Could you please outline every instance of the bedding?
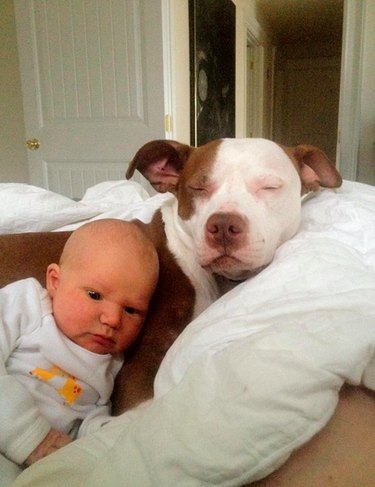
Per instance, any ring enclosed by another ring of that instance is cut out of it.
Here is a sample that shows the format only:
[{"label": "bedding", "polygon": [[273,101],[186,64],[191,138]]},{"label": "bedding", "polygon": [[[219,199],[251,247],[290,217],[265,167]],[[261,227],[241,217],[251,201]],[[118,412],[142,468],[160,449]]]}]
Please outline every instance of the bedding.
[{"label": "bedding", "polygon": [[[99,432],[77,441],[33,466],[19,476],[13,486],[103,486],[240,486],[264,477],[284,463],[292,452],[320,431],[334,413],[340,389],[345,382],[375,389],[375,187],[346,181],[338,191],[324,190],[303,202],[302,221],[298,234],[280,247],[272,263],[260,274],[227,293],[192,322],[178,338],[167,354],[155,379],[155,399],[116,418]],[[118,194],[111,208],[111,184],[106,189],[106,207],[99,208],[95,194],[105,188],[94,187],[80,202],[96,211],[85,219],[100,218],[108,215],[129,219],[135,217],[148,221],[153,212],[169,195],[146,196],[139,194],[137,200],[120,204]],[[74,219],[55,226],[54,230],[73,228],[85,220]]]},{"label": "bedding", "polygon": [[159,194],[152,198],[140,184],[132,181],[108,181],[89,187],[80,201],[75,201],[62,195],[35,186],[17,183],[0,183],[0,233],[4,234],[37,231],[49,231],[76,228],[84,222],[97,218],[134,218],[134,214],[144,219],[150,217],[155,210],[167,196]]}]

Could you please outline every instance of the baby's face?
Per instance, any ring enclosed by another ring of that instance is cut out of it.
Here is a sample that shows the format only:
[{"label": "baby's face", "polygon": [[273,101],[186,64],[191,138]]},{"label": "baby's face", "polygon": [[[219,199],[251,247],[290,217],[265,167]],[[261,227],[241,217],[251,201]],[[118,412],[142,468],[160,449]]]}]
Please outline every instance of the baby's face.
[{"label": "baby's face", "polygon": [[74,342],[84,348],[98,354],[112,354],[120,352],[129,347],[139,334],[146,315],[150,299],[154,289],[155,276],[145,264],[129,255],[129,259],[124,259],[124,255],[116,259],[110,252],[99,252],[80,260],[79,265],[58,267],[55,263],[51,265],[47,274],[47,287],[53,301],[53,314],[58,327],[64,334]]}]

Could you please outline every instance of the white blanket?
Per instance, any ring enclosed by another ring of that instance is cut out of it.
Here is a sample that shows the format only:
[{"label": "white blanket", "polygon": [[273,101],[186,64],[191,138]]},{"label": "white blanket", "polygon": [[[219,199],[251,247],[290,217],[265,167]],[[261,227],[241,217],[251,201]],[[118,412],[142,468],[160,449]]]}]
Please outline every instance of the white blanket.
[{"label": "white blanket", "polygon": [[335,192],[326,189],[303,204],[301,229],[295,237],[280,248],[271,265],[256,277],[239,286],[216,302],[188,326],[169,351],[162,364],[155,382],[155,400],[116,419],[97,433],[77,441],[25,471],[12,486],[48,487],[66,486],[157,487],[239,486],[266,476],[284,462],[293,450],[307,441],[326,424],[336,408],[339,390],[344,382],[375,388],[375,187],[346,182],[343,187]]},{"label": "white blanket", "polygon": [[144,221],[148,221],[154,212],[162,203],[165,199],[169,198],[170,194],[156,194],[152,198],[140,184],[132,181],[107,181],[90,187],[80,201],[75,201],[62,195],[34,186],[17,183],[0,183],[0,234],[43,231],[72,230],[83,224],[84,222],[102,218],[116,218],[127,219],[138,218]]}]

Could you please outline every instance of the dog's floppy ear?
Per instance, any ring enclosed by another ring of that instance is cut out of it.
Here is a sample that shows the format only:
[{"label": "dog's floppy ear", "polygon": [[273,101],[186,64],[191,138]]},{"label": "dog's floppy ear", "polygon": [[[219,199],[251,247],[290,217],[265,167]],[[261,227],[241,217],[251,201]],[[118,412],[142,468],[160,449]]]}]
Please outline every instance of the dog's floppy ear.
[{"label": "dog's floppy ear", "polygon": [[140,148],[134,157],[126,173],[126,178],[130,179],[136,169],[146,178],[157,191],[163,193],[168,191],[175,193],[180,173],[183,168],[186,161],[190,154],[195,148],[172,140],[155,140],[145,144],[142,148]]},{"label": "dog's floppy ear", "polygon": [[338,171],[325,153],[317,147],[310,145],[299,145],[293,148],[288,148],[291,154],[298,164],[297,168],[299,171],[302,183],[302,193],[319,190],[319,186],[333,188],[340,187],[342,183],[342,178]]}]

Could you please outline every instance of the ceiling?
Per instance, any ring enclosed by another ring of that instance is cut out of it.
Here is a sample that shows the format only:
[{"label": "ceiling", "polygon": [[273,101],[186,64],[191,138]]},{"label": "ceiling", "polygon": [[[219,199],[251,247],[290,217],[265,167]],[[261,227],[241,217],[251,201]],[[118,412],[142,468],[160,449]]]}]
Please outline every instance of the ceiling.
[{"label": "ceiling", "polygon": [[343,0],[256,0],[256,5],[257,13],[268,26],[276,40],[281,43],[314,42],[341,41],[343,17]]}]

